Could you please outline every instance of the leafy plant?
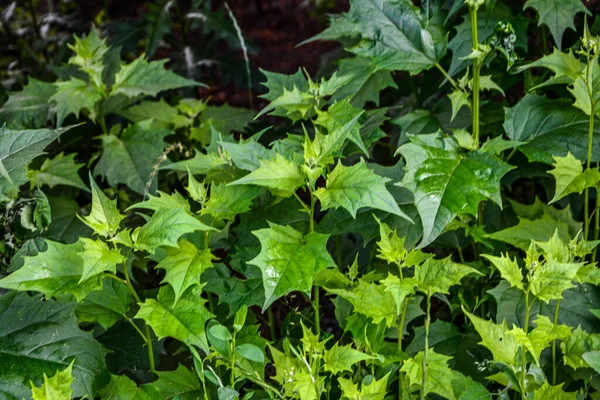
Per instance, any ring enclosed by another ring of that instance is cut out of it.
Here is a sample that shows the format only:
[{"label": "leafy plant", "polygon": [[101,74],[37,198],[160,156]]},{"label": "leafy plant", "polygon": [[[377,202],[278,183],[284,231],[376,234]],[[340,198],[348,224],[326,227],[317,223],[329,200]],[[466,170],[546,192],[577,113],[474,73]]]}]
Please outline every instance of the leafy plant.
[{"label": "leafy plant", "polygon": [[[314,77],[302,69],[292,75],[263,71],[266,105],[259,113],[182,96],[177,90],[201,85],[166,68],[167,60],[150,61],[143,55],[126,62],[95,28],[69,45],[73,53],[53,84],[32,77],[21,92],[11,93],[0,112],[0,187],[3,229],[0,316],[5,323],[0,329],[0,393],[7,398],[285,399],[436,399],[576,399],[597,397],[600,347],[600,273],[595,262],[600,229],[598,114],[598,27],[577,14],[594,14],[579,0],[511,5],[502,1],[473,0],[414,4],[409,0],[351,0],[349,12],[331,17],[329,28],[309,40],[339,40],[346,50],[334,69]],[[168,35],[165,14],[156,26],[154,49]],[[267,115],[279,121],[277,129],[262,128],[249,122]]]}]

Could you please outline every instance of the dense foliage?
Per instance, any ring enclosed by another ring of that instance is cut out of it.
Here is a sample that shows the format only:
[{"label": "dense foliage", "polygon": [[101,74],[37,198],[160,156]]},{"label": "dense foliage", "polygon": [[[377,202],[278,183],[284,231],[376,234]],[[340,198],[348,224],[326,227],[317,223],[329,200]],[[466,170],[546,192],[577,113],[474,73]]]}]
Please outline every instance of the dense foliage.
[{"label": "dense foliage", "polygon": [[[595,399],[600,390],[600,272],[596,264],[599,240],[600,128],[594,120],[600,112],[600,23],[580,0],[529,0],[525,3],[496,0],[421,1],[418,7],[410,0],[351,0],[349,12],[331,17],[328,29],[308,40],[339,41],[345,50],[343,57],[317,77],[301,70],[291,75],[262,71],[266,107],[259,111],[214,104],[194,96],[200,76],[195,68],[167,68],[168,61],[149,58],[166,43],[187,55],[190,25],[173,26],[171,11],[178,1],[152,6],[139,23],[143,33],[127,52],[117,45],[116,23],[99,24],[68,41],[66,62],[41,71],[18,59],[26,82],[21,90],[10,91],[0,111],[0,322],[0,399],[71,399],[367,399]],[[218,12],[192,1],[190,21],[203,20],[207,29],[244,53],[239,81],[252,83],[246,42],[229,5]],[[18,44],[48,59],[62,55],[58,47],[44,47],[23,29]],[[14,35],[12,16],[19,10],[15,2],[3,12],[3,31]]]}]

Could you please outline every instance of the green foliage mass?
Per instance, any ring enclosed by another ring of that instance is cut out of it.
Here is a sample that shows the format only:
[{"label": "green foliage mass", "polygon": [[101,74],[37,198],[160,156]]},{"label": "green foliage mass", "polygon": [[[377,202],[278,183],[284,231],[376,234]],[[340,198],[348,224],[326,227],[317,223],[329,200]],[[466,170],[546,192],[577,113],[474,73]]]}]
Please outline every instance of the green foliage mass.
[{"label": "green foliage mass", "polygon": [[[261,89],[252,86],[251,65],[238,73],[261,98],[262,110],[220,104],[213,99],[197,99],[202,75],[189,36],[197,28],[207,35],[206,52],[213,42],[252,51],[229,5],[211,7],[211,2],[149,2],[131,40],[122,37],[123,26],[96,17],[97,27],[66,41],[60,53],[41,38],[31,48],[25,35],[18,42],[23,58],[41,56],[51,64],[43,74],[29,68],[20,89],[0,96],[0,399],[17,399],[320,399],[378,400],[401,399],[597,399],[600,392],[600,274],[597,251],[600,240],[600,63],[600,30],[593,5],[577,0],[451,0],[445,1],[351,0],[347,11],[330,17],[327,29],[304,42],[337,40],[345,51],[313,76],[303,69],[291,75],[261,70]],[[16,2],[2,12],[2,33],[12,33],[14,11],[22,18],[36,16]],[[183,56],[155,59],[180,39]]]}]

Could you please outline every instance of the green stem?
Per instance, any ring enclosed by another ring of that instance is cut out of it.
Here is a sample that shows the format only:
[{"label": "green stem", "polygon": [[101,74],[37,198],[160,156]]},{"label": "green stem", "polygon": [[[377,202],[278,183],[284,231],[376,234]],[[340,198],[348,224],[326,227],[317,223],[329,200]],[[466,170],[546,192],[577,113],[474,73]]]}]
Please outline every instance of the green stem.
[{"label": "green stem", "polygon": [[[552,385],[556,385],[556,375],[557,371],[556,356],[556,340],[552,342]],[[558,299],[556,304],[554,318],[554,325],[556,326],[558,323],[559,311],[561,299]]]},{"label": "green stem", "polygon": [[422,379],[421,384],[420,399],[423,400],[425,399],[426,392],[427,376],[427,364],[429,341],[429,332],[431,317],[430,313],[431,301],[431,292],[428,292],[427,295],[426,315],[425,324],[425,340],[424,355],[422,365]]},{"label": "green stem", "polygon": [[[479,113],[480,101],[479,97],[480,85],[480,67],[478,58],[473,58],[473,77],[472,94],[473,98],[472,107],[472,121],[473,137],[478,147],[479,145]],[[472,46],[473,50],[478,50],[478,36],[477,13],[477,9],[471,6],[470,11],[472,38]]]},{"label": "green stem", "polygon": [[232,352],[230,368],[231,370],[230,378],[230,382],[231,388],[235,389],[235,368],[236,352],[235,335],[235,331],[231,343],[231,354]]},{"label": "green stem", "polygon": [[[155,361],[154,357],[152,339],[151,333],[148,325],[145,323],[145,332],[146,342],[148,349],[148,354],[150,365],[151,371],[153,375],[156,375]],[[137,303],[141,303],[141,299],[135,290],[131,281],[127,265],[124,265],[123,271],[124,271],[127,286],[129,287],[132,294]]]},{"label": "green stem", "polygon": [[[596,201],[595,214],[594,235],[594,239],[595,241],[599,239],[600,233],[600,186],[596,186]],[[596,246],[593,251],[591,260],[592,264],[595,262],[596,258],[597,250],[598,246]]]},{"label": "green stem", "polygon": [[143,340],[147,343],[147,339],[144,333],[145,332],[142,332],[132,319],[127,316],[126,314],[122,314],[122,316],[126,321],[130,323],[132,327],[136,330]]},{"label": "green stem", "polygon": [[[590,223],[589,206],[589,194],[590,188],[586,187],[585,191],[584,204],[584,239],[589,241],[589,227]],[[589,120],[588,141],[588,149],[586,166],[586,170],[589,170],[591,166],[592,153],[593,143],[594,121],[594,116],[592,115]]]},{"label": "green stem", "polygon": [[[595,121],[594,112],[592,112],[589,119],[588,140],[588,144],[586,166],[586,171],[591,168],[591,164],[593,144],[594,123]],[[586,187],[585,191],[584,200],[584,240],[590,240],[589,233],[590,218],[589,211],[589,187]],[[586,67],[586,85],[591,104],[594,102],[593,95],[590,86],[590,62],[588,59],[588,63]]]},{"label": "green stem", "polygon": [[[526,396],[525,385],[527,361],[526,352],[524,345],[522,346],[521,369],[521,389],[522,399],[526,400]],[[526,335],[527,335],[529,323],[530,312],[529,295],[528,289],[525,293],[525,323],[523,328]]]},{"label": "green stem", "polygon": [[[314,320],[316,331],[317,336],[320,336],[320,299],[319,288],[315,286],[314,289],[314,298],[312,302],[315,315],[314,316]],[[313,233],[315,229],[314,216],[315,211],[316,197],[310,184],[308,184],[309,193],[311,202],[309,212],[309,233]]]},{"label": "green stem", "polygon": [[269,325],[270,338],[273,343],[276,339],[276,333],[274,323],[274,317],[273,313],[272,308],[269,307],[267,310],[268,325]]},{"label": "green stem", "polygon": [[[397,340],[398,346],[399,351],[402,352],[402,347],[403,331],[408,303],[410,298],[406,297],[402,305],[401,313],[397,329],[398,329],[398,336]],[[399,400],[403,398],[402,394],[403,392],[403,375],[401,369],[401,362],[398,371],[398,398]]]},{"label": "green stem", "polygon": [[297,194],[298,193],[294,193],[294,196],[302,206],[305,210],[306,212],[310,212],[310,209],[302,200]]},{"label": "green stem", "polygon": [[321,330],[320,325],[320,296],[319,289],[316,285],[314,288],[314,295],[313,306],[315,314],[314,318],[315,320],[316,334],[318,338],[320,335]]},{"label": "green stem", "polygon": [[458,84],[449,74],[437,61],[435,65],[435,66],[450,83],[454,88],[454,89],[462,91],[462,90]]}]

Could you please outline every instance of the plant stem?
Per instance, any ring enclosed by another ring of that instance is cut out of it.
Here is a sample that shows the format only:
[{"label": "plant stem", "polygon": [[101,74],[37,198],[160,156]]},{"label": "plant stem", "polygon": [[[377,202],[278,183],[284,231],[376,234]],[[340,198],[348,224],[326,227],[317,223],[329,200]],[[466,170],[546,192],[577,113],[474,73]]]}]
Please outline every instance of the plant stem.
[{"label": "plant stem", "polygon": [[102,100],[99,104],[98,119],[103,135],[107,135],[108,133],[106,125],[105,117],[103,107],[103,102]]},{"label": "plant stem", "polygon": [[274,325],[274,317],[273,313],[272,308],[269,307],[267,310],[267,315],[269,327],[270,337],[271,341],[275,342],[276,338],[276,333]]},{"label": "plant stem", "polygon": [[[592,154],[593,138],[595,117],[594,119],[595,111],[595,107],[594,105],[589,119],[588,140],[586,167],[586,171],[590,169],[591,165]],[[589,227],[590,223],[589,206],[589,187],[586,187],[584,197],[584,239],[589,241]],[[590,61],[589,59],[586,68],[586,81],[585,81],[588,94],[590,100],[590,104],[594,104],[594,100],[592,91],[590,87]],[[594,62],[596,62],[596,58],[593,58]]]},{"label": "plant stem", "polygon": [[142,332],[132,319],[127,316],[126,314],[122,314],[122,316],[125,320],[131,324],[131,325],[138,333],[144,341],[145,343],[147,340],[147,339],[144,333],[145,332]]},{"label": "plant stem", "polygon": [[231,342],[231,354],[232,352],[230,368],[231,370],[230,378],[230,382],[231,388],[235,389],[235,369],[236,351],[235,336],[235,332],[234,332],[232,341]]},{"label": "plant stem", "polygon": [[319,289],[316,285],[314,288],[314,295],[313,306],[315,314],[314,318],[315,320],[316,333],[317,337],[319,337],[321,332],[320,325],[320,296]]},{"label": "plant stem", "polygon": [[435,65],[435,66],[450,83],[456,90],[462,90],[458,84],[449,74],[437,61]]},{"label": "plant stem", "polygon": [[[478,58],[474,58],[473,63],[472,94],[473,98],[472,107],[472,121],[473,137],[478,147],[479,145],[479,113],[480,101],[479,97],[480,85],[480,67]],[[472,38],[472,47],[474,51],[478,49],[478,36],[477,13],[477,8],[471,6],[470,11]]]},{"label": "plant stem", "polygon": [[[590,223],[589,206],[589,194],[590,188],[586,187],[585,191],[584,202],[584,239],[589,241],[589,227]],[[589,170],[591,167],[592,151],[593,145],[593,140],[594,124],[595,120],[593,115],[589,118],[588,141],[588,150],[587,155],[586,170]]]},{"label": "plant stem", "polygon": [[[526,349],[524,345],[522,346],[521,373],[521,389],[522,399],[526,400],[525,384],[526,372],[527,363],[526,362],[527,358],[526,357]],[[528,330],[530,313],[529,294],[529,289],[525,293],[525,323],[523,329],[527,336]]]},{"label": "plant stem", "polygon": [[[402,347],[403,331],[406,314],[408,302],[410,298],[406,297],[402,305],[401,313],[397,329],[398,329],[398,336],[397,341],[399,350],[402,351]],[[398,399],[400,400],[404,397],[402,396],[403,390],[403,375],[401,369],[401,361],[400,363],[398,373]]]},{"label": "plant stem", "polygon": [[[155,362],[153,351],[152,336],[148,325],[145,323],[145,330],[146,342],[148,350],[148,354],[150,365],[151,371],[153,375],[156,375]],[[137,303],[141,303],[141,300],[134,288],[131,281],[128,270],[127,265],[124,265],[124,272],[127,286],[129,287],[132,294]]]},{"label": "plant stem", "polygon": [[[599,198],[600,190],[600,186],[596,186],[596,200],[595,213],[594,236],[594,241],[598,240],[600,233],[600,196]],[[594,261],[595,263],[597,251],[598,246],[596,246],[593,251],[592,253],[592,257],[591,261],[593,265]]]},{"label": "plant stem", "polygon": [[[556,385],[556,375],[557,371],[556,356],[556,340],[552,342],[552,385]],[[558,299],[556,305],[555,309],[554,320],[553,322],[555,326],[558,324],[559,311],[561,299]]]},{"label": "plant stem", "polygon": [[427,366],[428,350],[429,342],[428,338],[431,318],[430,312],[431,302],[431,293],[430,290],[427,294],[427,298],[425,326],[425,343],[423,360],[422,365],[422,379],[421,384],[420,399],[424,400],[426,395],[427,371]]},{"label": "plant stem", "polygon": [[[312,302],[314,311],[314,321],[316,329],[317,336],[320,336],[320,296],[319,289],[316,285],[313,290],[314,294],[314,297]],[[310,184],[307,185],[309,190],[311,202],[309,212],[309,233],[313,233],[315,229],[314,218],[316,199],[316,197],[313,192],[313,189]]]},{"label": "plant stem", "polygon": [[298,193],[294,193],[294,196],[302,206],[305,210],[306,212],[310,212],[310,209],[302,200],[297,194]]}]

